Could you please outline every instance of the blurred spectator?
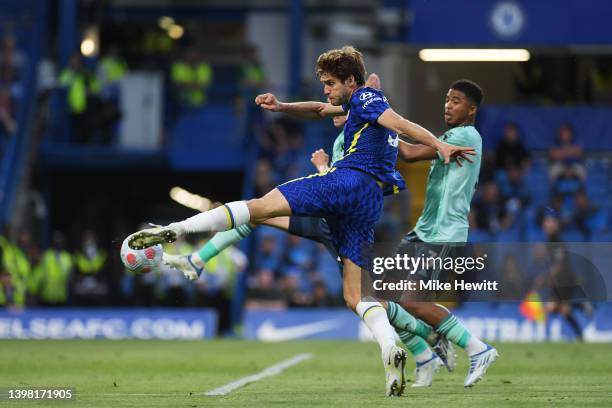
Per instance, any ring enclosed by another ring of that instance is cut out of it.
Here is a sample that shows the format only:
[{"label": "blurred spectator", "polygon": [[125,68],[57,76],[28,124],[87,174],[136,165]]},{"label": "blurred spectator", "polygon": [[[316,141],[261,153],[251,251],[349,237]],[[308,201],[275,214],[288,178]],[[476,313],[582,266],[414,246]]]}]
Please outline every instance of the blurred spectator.
[{"label": "blurred spectator", "polygon": [[274,275],[272,271],[268,269],[260,269],[256,274],[254,280],[250,286],[247,295],[247,300],[246,307],[249,309],[280,309],[285,308],[286,304],[284,300],[284,296],[274,281]]},{"label": "blurred spectator", "polygon": [[111,46],[106,54],[100,59],[96,75],[101,88],[101,96],[103,100],[109,101],[118,102],[120,80],[128,73],[128,67],[124,59],[120,55],[118,46]]},{"label": "blurred spectator", "polygon": [[500,293],[504,300],[509,301],[516,301],[522,299],[525,294],[525,278],[523,273],[519,267],[516,259],[512,254],[507,254],[504,259],[502,266],[500,287],[502,288],[502,292]]},{"label": "blurred spectator", "polygon": [[535,100],[539,100],[545,92],[545,79],[544,70],[541,64],[541,62],[535,59],[531,59],[530,61],[519,65],[519,70],[514,77],[515,88],[517,91],[517,99],[522,102],[523,101],[531,103]]},{"label": "blurred spectator", "polygon": [[73,266],[72,256],[65,249],[65,242],[63,234],[56,231],[53,236],[53,247],[48,249],[43,253],[41,262],[36,268],[36,274],[40,283],[40,297],[41,303],[47,306],[55,306],[64,305],[69,301],[68,294],[69,281]]},{"label": "blurred spectator", "polygon": [[517,125],[514,123],[509,123],[505,126],[502,139],[498,142],[496,149],[496,167],[499,169],[508,169],[511,167],[519,167],[526,170],[530,156],[527,150],[522,143]]},{"label": "blurred spectator", "polygon": [[275,183],[273,179],[273,172],[272,167],[270,163],[267,159],[259,159],[256,164],[254,180],[255,194],[256,197],[260,197],[264,195],[270,191],[274,188]]},{"label": "blurred spectator", "polygon": [[482,186],[482,193],[477,197],[471,209],[475,212],[475,218],[477,229],[486,230],[495,233],[506,230],[515,222],[515,213],[508,210],[501,199],[497,185],[493,182],[488,182]]},{"label": "blurred spectator", "polygon": [[598,214],[598,207],[590,203],[588,196],[584,190],[581,190],[576,193],[574,200],[574,210],[570,221],[571,225],[583,233],[585,237],[590,238],[594,232],[593,230],[596,225],[592,222]]},{"label": "blurred spectator", "polygon": [[546,242],[561,242],[561,235],[562,227],[561,223],[559,219],[556,215],[549,211],[544,217],[542,221],[542,229],[544,233]]},{"label": "blurred spectator", "polygon": [[559,220],[550,213],[543,219],[543,228],[547,242],[552,243],[547,245],[548,254],[548,268],[535,280],[535,290],[544,290],[548,292],[548,298],[551,300],[545,304],[545,310],[549,313],[556,313],[565,318],[572,328],[578,340],[582,341],[582,328],[576,319],[573,315],[573,311],[576,305],[584,310],[588,310],[589,303],[575,304],[576,299],[584,298],[584,294],[580,280],[572,268],[567,248],[560,238],[561,226]]},{"label": "blurred spectator", "polygon": [[553,193],[548,203],[540,207],[538,210],[535,221],[538,226],[542,226],[545,217],[550,214],[554,215],[558,220],[562,229],[569,223],[569,216],[563,207],[563,196],[558,193]]},{"label": "blurred spectator", "polygon": [[286,302],[289,307],[306,307],[310,305],[312,300],[309,294],[301,288],[304,271],[294,267],[287,270],[281,280],[281,289],[284,295]]},{"label": "blurred spectator", "polygon": [[74,303],[81,305],[94,305],[99,306],[104,304],[109,290],[104,271],[107,257],[105,251],[99,247],[96,237],[93,231],[88,230],[83,233],[81,241],[82,245],[81,251],[77,252],[74,257],[74,261],[76,268],[76,272],[73,277],[73,287]]},{"label": "blurred spectator", "polygon": [[[12,100],[10,93],[7,88],[2,87],[0,90],[0,136],[2,136],[2,139],[8,138],[14,134],[17,128],[17,123],[15,117],[15,112]],[[0,144],[4,144],[4,140],[1,141]]]},{"label": "blurred spectator", "polygon": [[511,208],[517,208],[519,209],[525,207],[530,201],[530,193],[524,178],[524,172],[522,168],[518,166],[511,165],[507,170],[503,177],[498,180],[502,196],[506,204],[511,206]]},{"label": "blurred spectator", "polygon": [[313,255],[314,249],[314,242],[295,235],[289,234],[287,238],[287,242],[283,256],[281,269],[292,268],[298,268],[304,272],[306,272],[313,268],[314,264],[314,259]]},{"label": "blurred spectator", "polygon": [[98,94],[100,90],[99,84],[95,77],[89,70],[84,67],[80,54],[76,53],[70,57],[69,64],[60,74],[59,82],[60,86],[66,88],[67,94],[67,103],[71,118],[74,141],[78,143],[84,143],[89,141],[91,137],[93,116],[94,110],[92,106],[94,96]]},{"label": "blurred spectator", "polygon": [[[277,234],[273,233],[263,233],[266,231],[258,231],[258,250],[256,255],[255,266],[256,269],[266,269],[275,271],[279,268],[281,251],[280,244],[279,245]],[[264,227],[260,227],[259,229],[266,228]]]},{"label": "blurred spectator", "polygon": [[556,141],[557,145],[549,149],[549,157],[551,161],[549,169],[549,175],[552,180],[556,179],[563,173],[564,169],[568,167],[572,169],[575,174],[583,181],[586,175],[586,170],[582,162],[583,158],[583,148],[575,140],[572,126],[569,124],[563,124],[559,129]]},{"label": "blurred spectator", "polygon": [[15,305],[14,292],[14,288],[11,276],[7,271],[0,267],[0,306],[6,307],[10,307]]},{"label": "blurred spectator", "polygon": [[226,332],[231,328],[230,323],[230,313],[232,300],[234,296],[235,283],[239,274],[243,273],[247,266],[248,262],[246,255],[235,246],[227,248],[218,255],[207,262],[204,276],[196,281],[196,306],[212,307],[217,310],[219,321],[219,332],[222,334]]},{"label": "blurred spectator", "polygon": [[16,48],[16,41],[14,36],[10,35],[6,35],[2,40],[2,48],[0,52],[0,85],[7,87],[10,91],[12,97],[20,99],[22,96],[20,80],[24,70],[26,59],[24,54]]},{"label": "blurred spectator", "polygon": [[562,168],[561,174],[557,176],[554,182],[553,187],[553,192],[560,194],[563,198],[569,197],[573,197],[579,190],[583,189],[583,180],[576,172],[576,168],[573,166],[567,166]]},{"label": "blurred spectator", "polygon": [[496,160],[497,162],[495,151],[487,150],[483,152],[481,164],[481,169],[479,177],[479,184],[485,184],[489,182],[495,181],[495,177],[497,168]]},{"label": "blurred spectator", "polygon": [[23,306],[26,302],[26,293],[29,279],[31,279],[32,268],[30,263],[23,248],[27,245],[29,237],[24,235],[22,240],[20,240],[21,245],[17,245],[10,242],[4,237],[0,235],[0,247],[2,258],[2,264],[0,268],[0,273],[5,274],[2,283],[4,294],[6,297],[5,302],[10,305],[17,306]]},{"label": "blurred spectator", "polygon": [[592,68],[589,75],[590,89],[590,101],[594,103],[605,103],[609,104],[612,103],[612,58],[609,56],[598,56],[596,63]]},{"label": "blurred spectator", "polygon": [[[187,279],[178,271],[162,263],[157,270],[156,291],[156,296],[161,305],[167,307],[185,307],[189,302],[188,293],[193,287]],[[174,255],[177,254],[188,254],[193,252],[193,246],[182,237],[173,243],[164,245],[164,252]]]},{"label": "blurred spectator", "polygon": [[189,48],[184,54],[183,58],[173,63],[171,69],[171,79],[177,93],[178,101],[183,108],[200,108],[205,104],[207,97],[206,92],[212,81],[212,69],[210,65],[202,60],[195,48]]},{"label": "blurred spectator", "polygon": [[265,74],[256,50],[251,48],[247,57],[240,65],[240,81],[242,89],[250,93],[255,93],[264,86],[265,78]]},{"label": "blurred spectator", "polygon": [[327,308],[340,306],[339,302],[335,298],[330,295],[324,282],[320,280],[316,280],[313,284],[313,289],[312,300],[310,306],[313,307],[322,307]]}]

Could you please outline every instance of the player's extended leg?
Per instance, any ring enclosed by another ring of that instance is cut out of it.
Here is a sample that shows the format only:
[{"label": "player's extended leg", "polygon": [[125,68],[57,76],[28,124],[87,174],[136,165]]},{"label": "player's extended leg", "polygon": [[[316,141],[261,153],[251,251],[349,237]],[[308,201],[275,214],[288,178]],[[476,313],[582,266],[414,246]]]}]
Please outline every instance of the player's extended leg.
[{"label": "player's extended leg", "polygon": [[464,383],[464,387],[470,387],[480,380],[485,374],[487,369],[495,360],[498,356],[498,351],[475,336],[449,311],[441,306],[426,302],[402,302],[401,307],[393,302],[388,302],[387,309],[391,323],[396,327],[413,333],[425,338],[431,338],[433,330],[431,326],[417,319],[402,306],[411,309],[419,316],[430,317],[432,313],[431,308],[444,308],[447,315],[434,327],[436,332],[466,350],[470,358],[470,367]]},{"label": "player's extended leg", "polygon": [[401,336],[403,333],[416,335],[420,338],[426,340],[428,344],[432,346],[436,353],[442,360],[449,372],[454,371],[456,364],[456,355],[453,347],[446,337],[440,335],[432,329],[448,315],[449,311],[440,305],[432,303],[404,301],[401,306],[393,302],[387,302],[386,307],[390,321]]},{"label": "player's extended leg", "polygon": [[343,293],[346,304],[352,310],[356,312],[370,330],[381,348],[386,377],[386,392],[387,396],[395,395],[399,396],[403,393],[405,385],[404,368],[406,360],[406,351],[396,346],[395,332],[388,319],[384,308],[381,303],[372,298],[361,300],[361,268],[346,257],[342,257],[343,265]]},{"label": "player's extended leg", "polygon": [[414,334],[404,330],[396,330],[400,339],[413,356],[416,362],[415,375],[415,380],[411,387],[428,387],[432,385],[433,378],[443,364],[440,358],[433,352],[431,350],[428,343],[422,338]]},{"label": "player's extended leg", "polygon": [[[197,280],[203,271],[207,262],[215,257],[221,252],[245,238],[251,233],[255,225],[245,224],[231,230],[216,233],[209,241],[197,250],[190,254],[181,254],[175,255],[164,253],[163,260],[165,264],[182,272],[189,280]],[[288,232],[290,216],[284,217],[277,217],[266,220],[261,224],[271,226]]]},{"label": "player's extended leg", "polygon": [[165,242],[173,242],[181,235],[192,233],[225,231],[247,223],[259,224],[270,218],[281,216],[287,216],[291,214],[291,209],[287,201],[278,189],[274,189],[261,198],[247,201],[239,201],[228,203],[216,208],[196,215],[179,222],[172,223],[164,227],[157,227],[136,232],[129,237],[128,244],[132,249],[141,249]]}]

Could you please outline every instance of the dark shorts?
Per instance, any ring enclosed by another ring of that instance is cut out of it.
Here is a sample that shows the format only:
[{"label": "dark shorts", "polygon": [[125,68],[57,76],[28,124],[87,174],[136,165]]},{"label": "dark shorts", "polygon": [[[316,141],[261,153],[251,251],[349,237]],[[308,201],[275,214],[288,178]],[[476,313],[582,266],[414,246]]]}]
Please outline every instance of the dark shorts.
[{"label": "dark shorts", "polygon": [[334,245],[332,233],[326,220],[322,218],[291,216],[290,219],[288,232],[295,235],[323,244],[328,251],[338,263],[340,270],[342,270],[342,264],[337,247]]},{"label": "dark shorts", "polygon": [[[427,243],[423,242],[418,236],[414,230],[412,230],[405,235],[401,241],[398,249],[398,253],[406,253],[412,257],[441,258],[443,259],[454,255],[454,246]],[[416,271],[415,276],[420,279],[439,279],[443,278],[442,269],[436,265],[430,267],[422,268]]]},{"label": "dark shorts", "polygon": [[316,174],[293,180],[277,187],[290,205],[293,216],[299,216],[325,218],[330,230],[334,247],[338,249],[340,255],[349,259],[357,265],[363,268],[369,266],[364,251],[373,243],[374,235],[374,226],[382,214],[383,202],[383,193],[373,177],[363,172],[348,168],[333,168],[330,172],[323,174]]}]

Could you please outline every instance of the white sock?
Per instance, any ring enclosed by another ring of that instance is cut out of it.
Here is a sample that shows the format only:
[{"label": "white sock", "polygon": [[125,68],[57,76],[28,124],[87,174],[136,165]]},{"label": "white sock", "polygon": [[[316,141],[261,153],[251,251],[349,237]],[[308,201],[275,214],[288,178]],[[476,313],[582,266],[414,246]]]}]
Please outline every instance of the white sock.
[{"label": "white sock", "polygon": [[373,334],[380,347],[384,355],[389,348],[395,345],[396,334],[394,329],[389,322],[386,311],[379,302],[371,301],[360,301],[356,307],[356,311],[363,321]]},{"label": "white sock", "polygon": [[433,353],[429,347],[428,346],[425,350],[418,354],[413,355],[414,360],[418,363],[423,363],[430,360],[433,356]]},{"label": "white sock", "polygon": [[179,229],[181,233],[216,232],[235,228],[250,221],[250,214],[245,201],[236,201],[221,206],[214,209],[196,215],[179,222],[169,224]]},{"label": "white sock", "polygon": [[487,345],[478,338],[472,335],[469,339],[465,348],[466,351],[469,356],[480,353],[486,349]]}]

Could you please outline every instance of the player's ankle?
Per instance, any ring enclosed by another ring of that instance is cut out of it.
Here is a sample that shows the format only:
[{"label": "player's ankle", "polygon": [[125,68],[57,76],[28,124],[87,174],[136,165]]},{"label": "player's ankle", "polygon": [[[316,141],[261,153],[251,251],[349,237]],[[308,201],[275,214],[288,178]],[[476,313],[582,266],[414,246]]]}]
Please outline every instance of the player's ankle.
[{"label": "player's ankle", "polygon": [[197,251],[191,254],[191,261],[195,266],[199,268],[203,268],[205,266],[205,262],[202,259]]}]

